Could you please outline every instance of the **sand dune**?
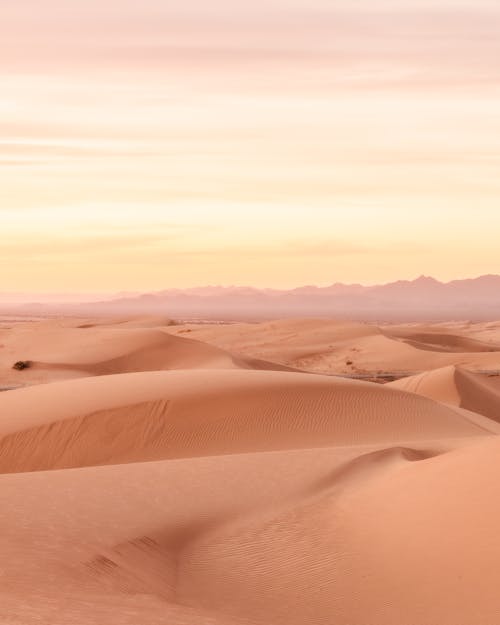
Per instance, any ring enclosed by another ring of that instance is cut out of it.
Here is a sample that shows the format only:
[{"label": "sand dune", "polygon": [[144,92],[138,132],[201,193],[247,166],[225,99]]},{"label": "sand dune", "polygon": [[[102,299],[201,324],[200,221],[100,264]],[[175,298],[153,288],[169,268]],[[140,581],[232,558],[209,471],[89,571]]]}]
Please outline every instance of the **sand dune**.
[{"label": "sand dune", "polygon": [[296,448],[409,441],[479,435],[500,430],[487,420],[467,415],[415,395],[360,382],[302,374],[248,371],[181,371],[141,373],[85,379],[18,390],[0,396],[0,412],[9,416],[0,423],[0,470],[19,472],[203,455],[214,455]]},{"label": "sand dune", "polygon": [[[201,368],[219,368],[266,369],[287,370],[285,366],[260,361],[254,358],[235,356],[215,346],[166,333],[162,330],[168,326],[168,320],[159,318],[142,318],[129,320],[60,320],[38,323],[20,324],[0,335],[0,379],[3,384],[28,384],[90,376],[143,371]],[[21,372],[11,370],[16,361],[28,361],[31,367]]]},{"label": "sand dune", "polygon": [[483,341],[492,343],[496,345],[500,344],[500,321],[494,322],[478,323],[474,324],[470,323],[461,329],[463,333],[469,336]]},{"label": "sand dune", "polygon": [[[317,319],[299,320],[292,319],[257,324],[207,325],[179,325],[167,328],[167,332],[180,336],[189,336],[248,357],[254,357],[317,373],[334,373],[349,374],[385,371],[402,372],[419,372],[454,365],[464,365],[478,369],[500,369],[500,343],[480,337],[462,336],[453,325],[448,332],[441,323],[436,327],[411,324],[407,326],[382,326]],[[469,324],[466,331],[471,332]]]},{"label": "sand dune", "polygon": [[[274,623],[331,623],[333,614],[336,623],[398,624],[403,623],[497,623],[500,611],[496,586],[498,582],[496,521],[498,510],[495,468],[498,463],[499,441],[430,459],[392,450],[373,455],[346,485],[325,479],[321,482],[322,488],[289,502],[288,507],[257,515],[253,522],[237,525],[229,532],[207,537],[190,550],[188,562],[195,574],[190,580],[190,587],[196,586],[200,604],[213,609],[224,609],[235,614],[252,613],[258,619],[268,619]],[[480,536],[469,537],[464,527],[479,530]]]},{"label": "sand dune", "polygon": [[[143,371],[198,368],[296,370],[327,374],[376,374],[380,372],[422,372],[454,365],[481,370],[500,370],[500,353],[493,324],[480,324],[461,326],[452,323],[449,329],[440,324],[429,326],[411,324],[407,326],[382,326],[317,319],[285,320],[254,324],[232,324],[178,325],[163,317],[145,317],[130,319],[62,319],[22,324],[0,330],[0,383],[6,386],[30,384],[98,375]],[[21,373],[11,370],[16,361],[30,361],[31,367]]]},{"label": "sand dune", "polygon": [[[0,622],[19,625],[199,625],[491,625],[500,621],[497,514],[498,498],[500,378],[441,363],[465,357],[495,365],[496,351],[456,351],[486,343],[489,329],[469,325],[386,327],[309,320],[217,326],[172,326],[167,318],[110,320],[76,319],[20,324],[0,330],[1,376],[25,376],[31,386],[0,394],[0,554]],[[347,353],[358,360],[351,369],[408,363],[415,369],[432,364],[426,372],[386,385],[308,373],[267,370],[269,366],[337,367]],[[6,368],[14,357],[32,358],[34,365],[21,373]]]},{"label": "sand dune", "polygon": [[428,397],[444,403],[462,407],[466,409],[486,416],[496,421],[500,421],[500,376],[476,373],[457,367],[449,367],[429,372],[392,382],[389,386]]},{"label": "sand dune", "polygon": [[107,327],[132,328],[150,328],[167,327],[176,324],[170,317],[149,315],[150,316],[125,317],[111,318],[107,317],[103,318],[91,318],[84,320],[75,321],[71,319],[64,319],[58,321],[58,325],[63,325],[71,327],[77,327],[83,329],[87,329],[104,326]]},{"label": "sand dune", "polygon": [[304,319],[291,319],[255,324],[207,325],[180,325],[168,329],[173,334],[187,336],[215,344],[225,349],[232,349],[236,352],[286,364],[307,362],[308,358],[317,358],[321,356],[334,356],[339,345],[349,347],[351,343],[367,337],[380,335],[380,331],[377,327],[364,324],[326,320]]},{"label": "sand dune", "polygon": [[394,327],[385,330],[385,335],[393,338],[397,338],[419,349],[441,352],[471,353],[494,352],[500,352],[500,344],[476,339],[448,332],[440,332],[430,328],[429,330],[416,328],[400,328]]},{"label": "sand dune", "polygon": [[[471,624],[495,622],[498,615],[496,550],[496,468],[499,449],[496,437],[483,445],[475,436],[463,449],[443,454],[434,446],[388,447],[374,451],[339,448],[325,448],[230,455],[0,476],[0,489],[11,504],[0,512],[0,543],[5,558],[3,568],[12,589],[2,607],[4,617],[19,616],[22,622],[35,623],[34,613],[45,623],[91,623],[102,617],[109,623],[132,623],[134,618],[146,623],[253,623],[330,624],[333,614],[337,623],[401,624],[412,613],[423,623]],[[463,528],[481,528],[480,538],[466,541]],[[34,586],[37,590],[26,606],[21,599]]]}]

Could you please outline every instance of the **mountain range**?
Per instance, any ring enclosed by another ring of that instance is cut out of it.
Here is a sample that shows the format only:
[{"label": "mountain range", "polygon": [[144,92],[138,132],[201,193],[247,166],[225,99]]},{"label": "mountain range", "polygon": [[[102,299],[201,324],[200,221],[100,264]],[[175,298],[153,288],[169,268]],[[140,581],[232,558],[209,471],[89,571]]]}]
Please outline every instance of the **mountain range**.
[{"label": "mountain range", "polygon": [[[90,315],[107,314],[162,314],[173,318],[212,319],[226,320],[241,319],[251,320],[288,317],[321,316],[371,321],[466,320],[491,320],[500,318],[500,275],[484,275],[474,279],[455,280],[446,283],[427,276],[421,276],[413,281],[403,280],[381,285],[370,286],[336,283],[325,287],[307,286],[286,290],[233,286],[229,287],[211,286],[183,289],[171,289],[141,294],[119,294],[100,301],[50,303],[46,301],[38,303],[22,303],[22,309],[32,314],[39,312],[64,312]],[[4,304],[0,307],[12,309],[13,304]]]}]

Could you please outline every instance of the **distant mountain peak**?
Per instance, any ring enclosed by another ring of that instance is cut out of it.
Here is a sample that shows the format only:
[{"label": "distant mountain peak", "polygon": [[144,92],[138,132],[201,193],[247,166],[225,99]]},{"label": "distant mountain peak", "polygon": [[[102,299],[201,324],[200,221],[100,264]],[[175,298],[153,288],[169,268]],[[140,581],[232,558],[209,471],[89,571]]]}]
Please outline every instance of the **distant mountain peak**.
[{"label": "distant mountain peak", "polygon": [[413,282],[417,284],[444,284],[439,281],[433,277],[422,274],[416,279]]}]

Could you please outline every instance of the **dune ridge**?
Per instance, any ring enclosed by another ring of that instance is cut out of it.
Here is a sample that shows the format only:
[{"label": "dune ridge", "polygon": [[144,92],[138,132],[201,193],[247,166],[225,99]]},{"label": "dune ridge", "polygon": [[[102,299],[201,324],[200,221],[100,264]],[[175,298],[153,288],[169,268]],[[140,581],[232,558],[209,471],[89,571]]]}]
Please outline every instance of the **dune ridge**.
[{"label": "dune ridge", "polygon": [[[293,448],[338,445],[353,445],[478,435],[500,431],[500,427],[484,419],[484,423],[426,399],[394,390],[355,381],[302,374],[249,371],[194,371],[186,371],[125,374],[57,383],[13,391],[0,397],[0,412],[10,415],[0,423],[0,471],[31,471],[203,455],[215,455]],[[55,396],[59,399],[56,404],[47,400]]]}]

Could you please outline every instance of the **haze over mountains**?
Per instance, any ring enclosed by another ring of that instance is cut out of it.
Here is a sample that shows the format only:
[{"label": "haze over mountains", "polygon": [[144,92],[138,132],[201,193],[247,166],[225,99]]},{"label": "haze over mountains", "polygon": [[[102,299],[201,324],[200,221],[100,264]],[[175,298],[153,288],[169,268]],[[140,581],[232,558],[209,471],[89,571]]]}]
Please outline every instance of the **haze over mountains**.
[{"label": "haze over mountains", "polygon": [[27,296],[0,296],[2,307],[7,310],[21,303],[24,311],[35,314],[39,312],[83,312],[87,314],[167,314],[174,317],[187,317],[209,319],[255,319],[306,316],[334,316],[338,318],[361,320],[445,320],[454,319],[491,320],[500,318],[500,275],[485,275],[474,279],[455,280],[445,283],[430,277],[422,276],[412,281],[402,280],[382,285],[369,286],[336,283],[326,287],[305,286],[289,290],[214,286],[183,289],[171,289],[141,294],[134,293],[117,294],[98,301],[97,297],[71,296],[48,298],[37,297],[38,301],[34,302]]}]

